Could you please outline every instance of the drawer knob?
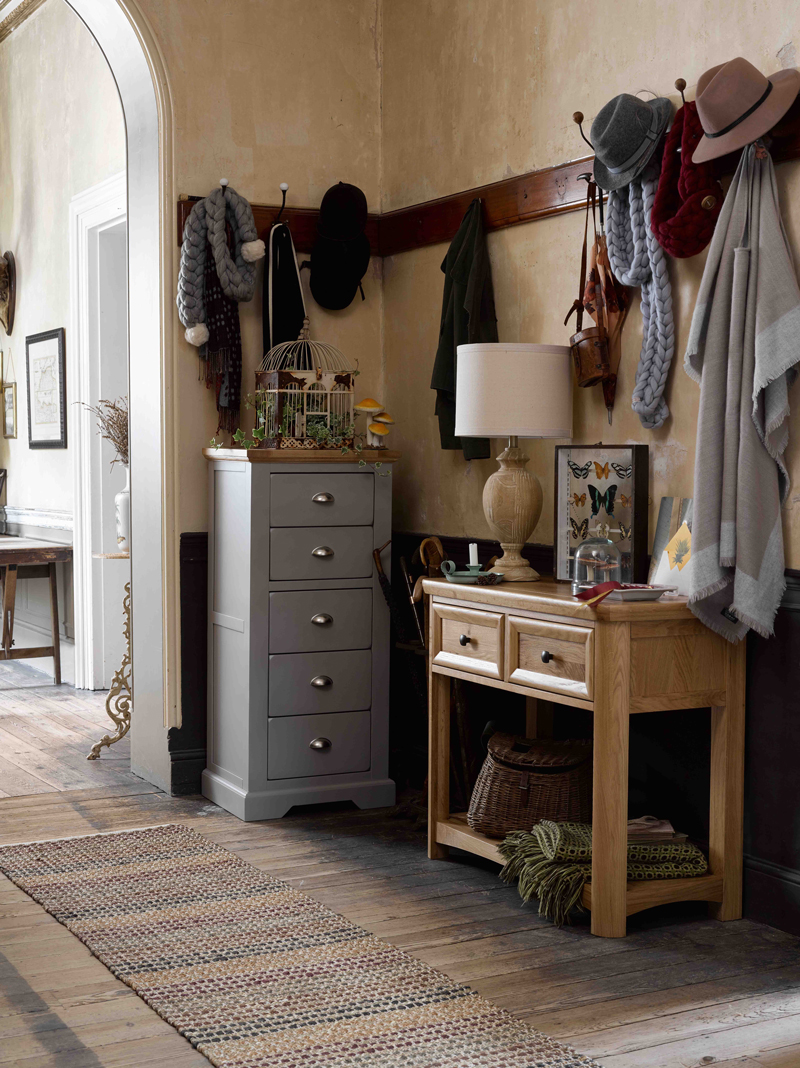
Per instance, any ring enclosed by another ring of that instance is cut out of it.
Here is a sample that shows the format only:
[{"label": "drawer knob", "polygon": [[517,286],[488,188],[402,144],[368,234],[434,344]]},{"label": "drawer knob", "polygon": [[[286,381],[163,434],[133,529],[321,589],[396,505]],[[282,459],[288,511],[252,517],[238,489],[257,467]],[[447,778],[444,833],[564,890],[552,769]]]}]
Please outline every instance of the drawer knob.
[{"label": "drawer knob", "polygon": [[331,740],[325,737],[316,737],[309,744],[309,749],[320,751],[331,748],[332,744]]},{"label": "drawer knob", "polygon": [[471,638],[465,634],[461,634],[459,638],[459,642],[462,647],[466,646],[471,642]]},{"label": "drawer knob", "polygon": [[554,659],[554,655],[547,650],[543,650],[541,654],[541,659],[544,664],[548,664],[552,660]]},{"label": "drawer knob", "polygon": [[311,679],[310,685],[315,688],[320,689],[326,688],[332,685],[332,680],[329,676],[323,675],[319,675]]},{"label": "drawer knob", "polygon": [[320,492],[315,494],[311,497],[312,502],[321,504],[334,503],[335,499],[333,495],[327,492]]},{"label": "drawer knob", "polygon": [[327,546],[317,546],[312,551],[312,555],[321,558],[325,558],[334,556],[334,550]]},{"label": "drawer knob", "polygon": [[318,626],[323,626],[333,622],[333,618],[331,615],[324,613],[315,614],[311,619],[311,623]]}]

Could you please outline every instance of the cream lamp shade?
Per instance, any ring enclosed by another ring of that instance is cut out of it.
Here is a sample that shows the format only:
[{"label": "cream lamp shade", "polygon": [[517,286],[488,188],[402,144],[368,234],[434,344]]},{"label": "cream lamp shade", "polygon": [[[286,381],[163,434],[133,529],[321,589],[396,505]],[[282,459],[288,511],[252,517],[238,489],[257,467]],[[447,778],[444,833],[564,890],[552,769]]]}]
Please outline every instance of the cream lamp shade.
[{"label": "cream lamp shade", "polygon": [[459,346],[457,350],[455,434],[459,437],[509,437],[509,445],[498,458],[499,470],[489,477],[483,489],[483,506],[487,522],[504,553],[491,570],[507,581],[536,581],[539,577],[522,555],[522,549],[538,523],[542,505],[542,489],[536,475],[527,469],[528,458],[518,446],[518,438],[572,438],[572,372],[569,347],[522,343],[478,343]]},{"label": "cream lamp shade", "polygon": [[466,437],[572,438],[572,372],[569,347],[563,346],[522,343],[478,343],[458,346],[455,435]]}]

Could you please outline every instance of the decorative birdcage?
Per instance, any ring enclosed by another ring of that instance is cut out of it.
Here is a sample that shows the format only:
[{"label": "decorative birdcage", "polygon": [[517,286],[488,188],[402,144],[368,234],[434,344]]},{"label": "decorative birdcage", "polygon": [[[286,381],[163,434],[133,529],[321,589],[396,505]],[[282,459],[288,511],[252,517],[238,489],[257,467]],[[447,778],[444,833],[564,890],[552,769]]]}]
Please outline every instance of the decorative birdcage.
[{"label": "decorative birdcage", "polygon": [[346,357],[332,345],[310,340],[308,336],[308,319],[297,341],[281,343],[268,351],[263,360],[261,370],[256,373],[255,397],[256,425],[265,432],[259,447],[274,449],[339,449],[352,446],[354,433],[354,371],[346,369]]}]

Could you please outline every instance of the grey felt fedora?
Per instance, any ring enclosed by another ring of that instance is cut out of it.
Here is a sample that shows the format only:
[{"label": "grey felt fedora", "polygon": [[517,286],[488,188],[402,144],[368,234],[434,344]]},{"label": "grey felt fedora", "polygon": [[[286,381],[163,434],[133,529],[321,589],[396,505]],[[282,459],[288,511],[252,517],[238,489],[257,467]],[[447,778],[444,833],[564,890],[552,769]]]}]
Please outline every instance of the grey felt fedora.
[{"label": "grey felt fedora", "polygon": [[600,188],[607,191],[621,188],[629,183],[643,171],[653,154],[672,116],[673,106],[667,98],[644,100],[630,94],[621,94],[607,103],[596,116],[592,124],[590,139],[595,152],[594,179]]}]

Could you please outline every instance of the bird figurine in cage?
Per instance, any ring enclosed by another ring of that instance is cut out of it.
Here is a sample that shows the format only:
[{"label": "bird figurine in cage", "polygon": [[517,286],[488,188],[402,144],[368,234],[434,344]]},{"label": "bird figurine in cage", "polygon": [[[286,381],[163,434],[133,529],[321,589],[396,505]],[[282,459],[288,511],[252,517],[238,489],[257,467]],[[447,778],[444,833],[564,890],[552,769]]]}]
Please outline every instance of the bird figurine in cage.
[{"label": "bird figurine in cage", "polygon": [[309,339],[309,321],[306,317],[298,340],[276,345],[265,354],[260,371],[256,372],[255,398],[256,426],[265,432],[258,447],[272,449],[339,449],[352,447],[354,440],[354,371],[346,368],[346,357],[334,346]]}]

